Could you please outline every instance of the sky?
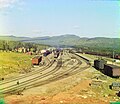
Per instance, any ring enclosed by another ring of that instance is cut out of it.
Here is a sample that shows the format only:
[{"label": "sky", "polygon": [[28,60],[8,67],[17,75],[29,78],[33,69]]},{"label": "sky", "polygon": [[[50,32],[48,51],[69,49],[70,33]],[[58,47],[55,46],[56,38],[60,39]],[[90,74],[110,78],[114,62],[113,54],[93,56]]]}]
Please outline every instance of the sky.
[{"label": "sky", "polygon": [[50,36],[54,36],[68,34],[73,34],[77,35],[81,37],[107,37],[116,38],[120,37],[120,1],[114,0],[0,0],[0,35],[3,36],[7,35],[22,36],[33,37]]}]

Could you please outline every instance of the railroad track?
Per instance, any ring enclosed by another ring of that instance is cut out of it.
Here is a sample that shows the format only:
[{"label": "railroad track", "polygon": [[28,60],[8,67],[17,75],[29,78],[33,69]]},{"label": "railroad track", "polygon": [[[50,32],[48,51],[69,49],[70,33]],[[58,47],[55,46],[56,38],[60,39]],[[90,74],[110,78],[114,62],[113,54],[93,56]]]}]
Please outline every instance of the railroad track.
[{"label": "railroad track", "polygon": [[[4,80],[4,81],[0,82],[0,85],[7,84],[7,83],[10,83],[10,82],[17,81],[17,80],[23,79],[23,78],[29,77],[29,76],[35,75],[35,74],[41,73],[49,68],[54,64],[54,61],[53,60],[52,61],[50,61],[50,63],[47,66],[38,69],[38,70],[35,71],[32,71],[33,72],[27,73],[26,75],[18,76],[18,77],[14,77],[13,79]],[[66,61],[62,63],[65,63]],[[67,61],[69,61],[67,60]]]},{"label": "railroad track", "polygon": [[[16,77],[13,79],[9,79],[4,81],[0,83],[0,85],[6,84],[14,81],[20,80],[27,77],[40,73],[43,71],[47,70],[49,68],[53,65],[54,61],[52,60],[49,64],[48,66],[38,69],[37,71],[31,72],[23,76],[24,75],[17,77]],[[65,63],[64,61],[63,63]]]},{"label": "railroad track", "polygon": [[0,82],[0,86],[1,85],[12,82],[18,80],[25,78],[32,75],[40,73],[45,70],[51,67],[54,63],[53,59],[49,64],[49,65],[39,69],[35,71],[29,73],[25,75],[19,76],[12,79],[10,79]]},{"label": "railroad track", "polygon": [[[81,69],[78,69],[79,67],[82,63],[79,59],[76,58],[78,62],[76,66],[74,66],[63,72],[54,74],[55,75],[47,80],[39,82],[39,85],[38,83],[34,83],[33,87],[35,87],[45,84],[52,82],[50,81],[55,81],[59,79],[62,79],[69,76],[73,75],[86,69],[90,67],[90,65],[84,66],[86,67],[81,67]],[[29,88],[33,88],[31,87],[33,86],[29,87]],[[65,75],[68,74],[68,76]],[[86,61],[85,60],[85,62],[86,62]]]},{"label": "railroad track", "polygon": [[[64,75],[68,74],[66,73],[71,73],[72,75],[77,73],[79,71],[80,72],[86,69],[87,68],[89,67],[83,67],[82,70],[80,70],[78,69],[79,67],[82,63],[81,61],[77,59],[78,61],[77,65],[72,67],[69,69],[63,72],[54,74],[54,76],[46,80],[35,82],[37,83],[31,84],[28,86],[26,86],[27,88],[28,89],[42,85],[49,83],[52,81],[56,81],[56,80],[65,78]],[[75,71],[74,72],[74,73],[71,72]],[[78,70],[76,70],[77,68]],[[67,77],[67,76],[66,75],[66,77]]]},{"label": "railroad track", "polygon": [[[67,70],[63,72],[58,73],[57,74],[56,72],[60,69],[62,65],[62,61],[61,57],[58,61],[57,66],[52,70],[48,73],[46,73],[42,75],[36,77],[32,79],[30,79],[20,83],[20,85],[15,85],[9,86],[5,88],[1,89],[4,91],[2,91],[4,95],[5,94],[16,93],[22,90],[27,89],[38,86],[48,83],[52,81],[58,80],[59,79],[65,77],[65,75],[69,73],[69,75],[72,75],[84,70],[89,67],[87,67],[87,66],[80,69],[78,69],[79,67],[82,63],[80,60],[81,59],[75,58],[78,62],[76,65]],[[48,79],[41,81],[38,80],[46,77],[54,73],[55,73],[54,76],[53,76]]]},{"label": "railroad track", "polygon": [[[71,68],[67,70],[63,73],[60,73],[60,78],[61,77],[63,77],[61,75],[67,75],[65,74],[72,75],[73,75],[86,69],[90,67],[90,65],[88,65],[84,67],[80,67],[80,65],[83,63],[79,60],[81,59],[76,58],[76,59],[78,62],[76,66],[74,66]],[[55,76],[59,76],[58,74]],[[87,63],[86,60],[85,62]],[[79,69],[78,70],[78,68],[79,68]]]},{"label": "railroad track", "polygon": [[59,70],[62,65],[62,59],[60,58],[57,63],[56,67],[52,70],[46,73],[33,78],[20,83],[20,85],[19,86],[15,84],[16,85],[13,85],[6,87],[2,89],[1,88],[0,90],[2,90],[3,94],[12,93],[16,92],[18,90],[22,88],[20,87],[24,88],[30,85],[32,83],[33,85],[35,81],[41,79],[54,73]]}]

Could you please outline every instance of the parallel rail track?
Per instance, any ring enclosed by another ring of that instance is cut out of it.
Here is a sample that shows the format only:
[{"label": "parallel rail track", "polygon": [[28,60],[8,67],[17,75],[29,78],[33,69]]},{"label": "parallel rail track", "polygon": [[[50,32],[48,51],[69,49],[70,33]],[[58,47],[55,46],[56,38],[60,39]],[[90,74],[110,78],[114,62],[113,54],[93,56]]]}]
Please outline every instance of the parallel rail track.
[{"label": "parallel rail track", "polygon": [[69,69],[63,72],[54,74],[54,76],[46,80],[36,82],[36,83],[28,85],[27,87],[26,85],[27,89],[28,89],[42,85],[49,83],[52,81],[57,81],[58,79],[62,79],[68,76],[63,76],[69,73],[69,74],[73,74],[72,75],[82,71],[88,68],[90,66],[81,67],[83,68],[79,70],[79,68],[78,70],[79,66],[83,63],[81,61],[77,59],[78,61],[77,65],[72,67]]},{"label": "parallel rail track", "polygon": [[35,71],[33,71],[25,75],[20,76],[16,77],[13,79],[9,79],[2,82],[0,82],[0,85],[12,82],[17,80],[22,79],[27,77],[38,73],[39,72],[40,73],[45,70],[52,66],[54,62],[55,61],[51,61],[48,66],[46,66],[41,69],[41,68]]},{"label": "parallel rail track", "polygon": [[6,87],[0,90],[4,91],[3,92],[3,94],[5,94],[9,93],[14,92],[20,88],[23,87],[21,88],[25,88],[27,84],[28,86],[30,83],[34,83],[35,81],[50,75],[54,73],[59,70],[62,65],[62,64],[61,60],[62,61],[61,57],[58,61],[58,62],[56,66],[53,70],[49,71],[49,73],[46,73],[33,78],[20,83],[20,85],[19,86],[15,84],[16,85],[13,85]]},{"label": "parallel rail track", "polygon": [[[75,74],[84,70],[88,68],[90,66],[88,65],[84,67],[80,68],[80,65],[83,63],[79,60],[82,58],[78,58],[78,56],[74,54],[72,54],[69,56],[74,55],[77,57],[73,57],[78,61],[77,65],[74,66],[70,68],[63,72],[56,73],[61,67],[62,65],[62,60],[61,58],[59,59],[57,64],[55,68],[52,70],[48,72],[50,73],[46,73],[42,75],[36,77],[32,79],[30,79],[20,83],[20,85],[15,85],[17,84],[10,86],[6,87],[1,90],[3,90],[3,94],[7,95],[8,94],[12,94],[16,93],[20,91],[24,91],[22,90],[32,88],[34,87],[49,83],[52,81],[55,81],[62,78],[67,77],[66,74],[68,74],[68,76]],[[49,76],[54,73],[55,73],[54,75],[55,76],[50,77],[50,78],[45,80],[39,81],[39,79],[41,79],[45,77]],[[82,59],[86,62],[87,64],[86,60]]]}]

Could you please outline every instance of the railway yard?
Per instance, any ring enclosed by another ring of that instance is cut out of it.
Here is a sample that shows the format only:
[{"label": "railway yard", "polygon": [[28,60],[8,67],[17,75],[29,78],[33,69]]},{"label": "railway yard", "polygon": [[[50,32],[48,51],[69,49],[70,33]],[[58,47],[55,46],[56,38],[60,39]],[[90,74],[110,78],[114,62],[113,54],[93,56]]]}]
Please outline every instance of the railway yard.
[{"label": "railway yard", "polygon": [[[97,104],[109,104],[110,101],[119,101],[120,99],[117,93],[119,93],[119,87],[117,90],[113,90],[108,87],[114,82],[119,83],[120,83],[120,82],[119,78],[113,78],[108,76],[104,74],[100,71],[94,68],[93,64],[96,57],[89,57],[86,55],[78,53],[71,53],[67,50],[63,50],[65,51],[59,52],[59,55],[52,53],[48,55],[43,55],[41,60],[39,64],[34,66],[31,71],[27,73],[23,73],[18,76],[11,77],[0,81],[0,85],[1,97],[5,97],[4,98],[7,104],[62,104],[60,103],[67,104]],[[108,61],[109,64],[112,61]],[[32,60],[33,63],[36,62]]]}]

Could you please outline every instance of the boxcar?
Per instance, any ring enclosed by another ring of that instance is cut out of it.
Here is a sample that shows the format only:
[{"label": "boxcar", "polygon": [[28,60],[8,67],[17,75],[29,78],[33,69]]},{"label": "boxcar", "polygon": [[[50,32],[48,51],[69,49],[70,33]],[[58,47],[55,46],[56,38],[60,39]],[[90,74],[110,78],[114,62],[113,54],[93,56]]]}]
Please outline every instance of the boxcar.
[{"label": "boxcar", "polygon": [[102,59],[97,59],[99,60],[94,60],[94,67],[98,69],[104,69],[104,65],[107,64],[107,61],[106,61]]},{"label": "boxcar", "polygon": [[39,65],[40,61],[41,63],[42,57],[43,56],[37,56],[33,58],[32,59],[32,64],[35,65]]},{"label": "boxcar", "polygon": [[55,52],[57,53],[54,53],[54,58],[58,58],[59,54],[59,52]]},{"label": "boxcar", "polygon": [[43,53],[43,57],[44,55],[45,57],[50,54],[50,51],[46,50],[47,51]]},{"label": "boxcar", "polygon": [[120,59],[120,55],[115,55],[116,60],[117,59]]},{"label": "boxcar", "polygon": [[104,72],[105,74],[111,77],[120,77],[120,67],[115,65],[110,64],[106,64],[108,65],[105,65]]}]

